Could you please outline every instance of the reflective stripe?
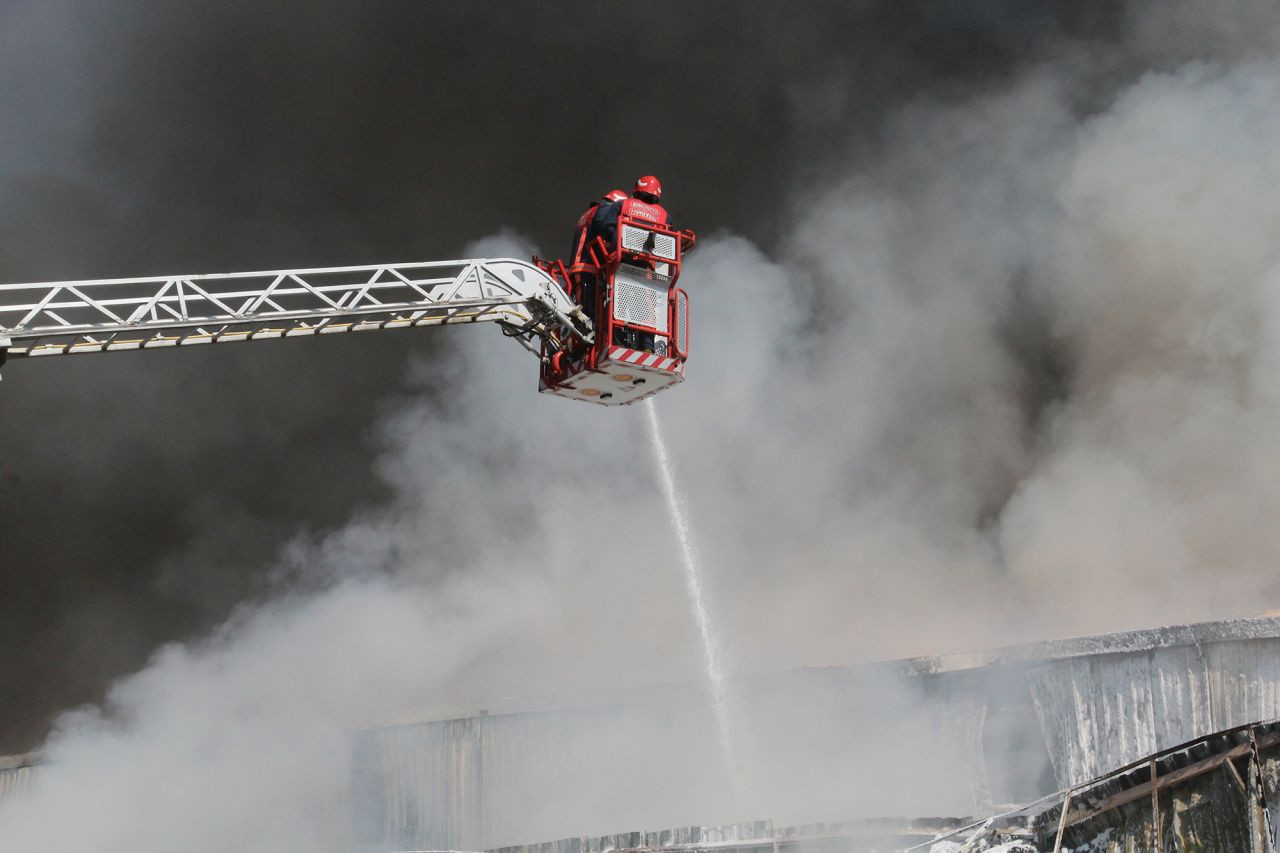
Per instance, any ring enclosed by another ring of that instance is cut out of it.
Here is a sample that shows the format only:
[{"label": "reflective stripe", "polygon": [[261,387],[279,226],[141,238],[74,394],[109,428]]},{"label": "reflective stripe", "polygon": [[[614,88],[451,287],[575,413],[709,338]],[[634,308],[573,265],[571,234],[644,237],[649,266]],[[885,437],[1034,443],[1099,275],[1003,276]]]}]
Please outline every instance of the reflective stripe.
[{"label": "reflective stripe", "polygon": [[620,361],[627,364],[632,364],[642,367],[662,370],[670,372],[681,372],[681,365],[677,359],[617,346],[611,346],[608,352],[608,359]]}]

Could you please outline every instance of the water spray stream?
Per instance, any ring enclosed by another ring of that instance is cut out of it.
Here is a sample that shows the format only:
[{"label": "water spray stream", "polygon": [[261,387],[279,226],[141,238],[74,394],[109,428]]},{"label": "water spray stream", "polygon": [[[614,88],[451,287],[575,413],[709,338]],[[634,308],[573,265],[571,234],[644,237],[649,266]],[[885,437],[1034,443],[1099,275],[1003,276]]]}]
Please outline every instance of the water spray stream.
[{"label": "water spray stream", "polygon": [[667,451],[654,401],[644,401],[654,456],[656,461],[670,518],[679,543],[688,595],[700,634],[722,756],[735,796],[740,790],[738,772],[733,749],[726,682],[720,649],[706,604],[702,577],[682,496],[676,484],[674,473]]}]

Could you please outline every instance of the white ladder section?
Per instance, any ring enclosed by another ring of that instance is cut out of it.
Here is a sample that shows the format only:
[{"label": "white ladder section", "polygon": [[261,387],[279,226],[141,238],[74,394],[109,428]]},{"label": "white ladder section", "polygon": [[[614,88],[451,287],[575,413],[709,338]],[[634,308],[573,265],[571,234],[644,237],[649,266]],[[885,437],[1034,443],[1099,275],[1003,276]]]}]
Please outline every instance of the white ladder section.
[{"label": "white ladder section", "polygon": [[515,259],[473,259],[453,261],[184,276],[150,277],[0,285],[0,357],[25,357],[142,349],[461,323],[495,322],[534,353],[541,353],[534,339],[562,340],[567,334],[592,341],[591,323],[554,279],[533,264]]}]

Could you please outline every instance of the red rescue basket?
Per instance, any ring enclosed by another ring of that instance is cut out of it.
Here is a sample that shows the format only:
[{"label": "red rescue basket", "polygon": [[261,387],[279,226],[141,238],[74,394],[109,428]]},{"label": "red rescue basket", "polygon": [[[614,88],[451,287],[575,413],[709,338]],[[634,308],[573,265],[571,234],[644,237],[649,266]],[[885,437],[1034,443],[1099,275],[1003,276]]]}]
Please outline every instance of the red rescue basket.
[{"label": "red rescue basket", "polygon": [[593,345],[578,341],[543,341],[540,392],[606,405],[629,405],[683,381],[688,349],[689,313],[687,293],[677,286],[683,254],[696,245],[695,233],[624,216],[618,219],[618,242],[611,251],[598,237],[585,254],[591,260],[567,270],[563,262],[534,259],[536,264],[555,278],[590,317],[597,331]]}]

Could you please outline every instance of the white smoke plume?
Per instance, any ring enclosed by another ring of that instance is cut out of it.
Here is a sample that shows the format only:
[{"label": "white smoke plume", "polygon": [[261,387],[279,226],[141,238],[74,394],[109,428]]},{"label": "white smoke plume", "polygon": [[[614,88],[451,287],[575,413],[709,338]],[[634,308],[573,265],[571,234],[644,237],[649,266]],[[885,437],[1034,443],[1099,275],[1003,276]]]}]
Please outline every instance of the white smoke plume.
[{"label": "white smoke plume", "polygon": [[[1247,3],[1256,25],[1240,30],[1186,2],[1159,12],[1135,4],[1125,60],[1146,67],[1083,107],[1081,94],[1104,61],[1075,50],[996,91],[958,101],[909,103],[884,130],[882,149],[824,193],[804,199],[784,252],[773,258],[734,235],[710,235],[688,262],[684,281],[693,296],[693,355],[687,384],[658,398],[710,579],[730,668],[739,673],[955,650],[1040,637],[1246,613],[1275,604],[1280,416],[1280,65],[1266,52],[1280,26],[1269,4]],[[598,409],[534,395],[533,363],[485,329],[461,329],[451,357],[411,364],[404,393],[378,420],[382,473],[397,495],[333,534],[296,543],[281,563],[282,586],[302,590],[244,610],[209,640],[162,650],[148,668],[116,686],[102,709],[69,713],[42,752],[49,763],[30,792],[0,801],[0,851],[310,850],[333,839],[332,815],[348,784],[346,732],[371,715],[406,708],[478,708],[495,699],[699,678],[698,646],[637,412]],[[784,815],[796,805],[771,786],[741,815],[702,789],[683,790],[686,813],[653,813],[655,823]],[[566,810],[583,803],[581,831],[635,828],[608,823],[636,813],[565,790]],[[530,249],[508,234],[471,247],[478,256],[527,255]],[[422,377],[445,373],[449,395],[419,393]],[[848,803],[880,786],[840,778]],[[886,801],[882,790],[874,808],[917,812],[929,803]],[[551,830],[531,811],[525,841]]]}]

